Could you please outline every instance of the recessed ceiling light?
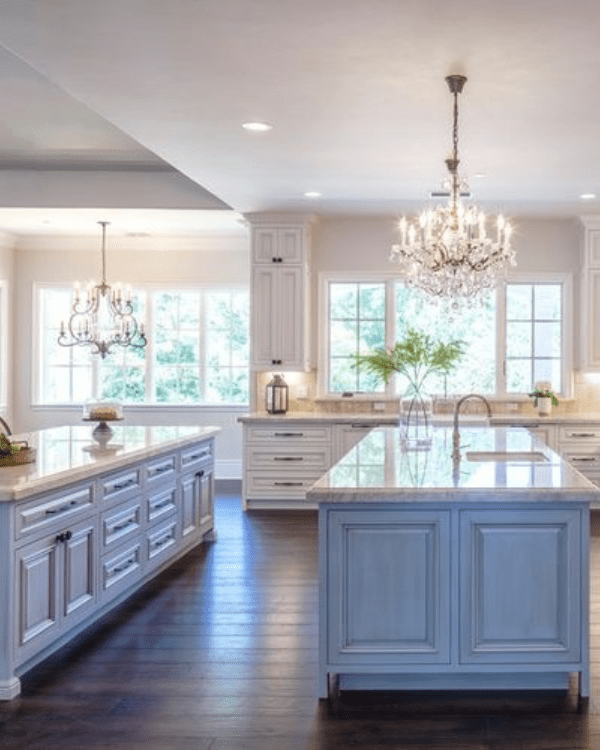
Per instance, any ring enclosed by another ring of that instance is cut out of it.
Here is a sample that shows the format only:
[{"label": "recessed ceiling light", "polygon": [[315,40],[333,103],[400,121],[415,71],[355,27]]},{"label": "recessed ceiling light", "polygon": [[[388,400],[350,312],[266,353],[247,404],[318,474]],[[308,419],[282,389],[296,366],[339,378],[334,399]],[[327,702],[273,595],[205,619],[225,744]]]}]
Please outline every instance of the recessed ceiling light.
[{"label": "recessed ceiling light", "polygon": [[320,192],[312,191],[308,191],[304,193],[304,197],[313,199],[321,197],[321,193]]},{"label": "recessed ceiling light", "polygon": [[263,122],[249,122],[243,123],[242,127],[248,131],[257,132],[265,132],[271,130],[273,126],[267,123]]},{"label": "recessed ceiling light", "polygon": [[596,198],[596,194],[590,193],[584,193],[579,196],[581,200],[592,200]]}]

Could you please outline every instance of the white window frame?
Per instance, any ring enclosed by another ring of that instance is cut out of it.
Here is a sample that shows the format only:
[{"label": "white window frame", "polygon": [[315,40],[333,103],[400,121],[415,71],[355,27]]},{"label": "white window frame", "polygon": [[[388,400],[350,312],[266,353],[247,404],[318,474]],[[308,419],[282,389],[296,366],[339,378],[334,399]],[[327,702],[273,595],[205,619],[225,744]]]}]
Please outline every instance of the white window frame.
[{"label": "white window frame", "polygon": [[[56,282],[34,282],[32,290],[33,331],[31,343],[32,371],[31,392],[31,406],[39,408],[49,408],[78,406],[77,402],[55,403],[50,404],[42,401],[41,343],[40,316],[40,291],[44,289],[72,289],[72,284]],[[225,284],[205,283],[184,285],[180,283],[143,283],[134,285],[133,289],[134,293],[147,293],[145,327],[150,333],[153,329],[153,306],[150,298],[154,294],[164,292],[198,292],[202,294],[201,317],[204,317],[205,298],[203,293],[209,292],[238,291],[245,291],[250,294],[249,285],[238,283]],[[127,403],[127,408],[153,408],[179,410],[189,408],[249,408],[251,395],[249,392],[248,402],[228,402],[224,403],[206,402],[191,403],[187,402],[176,402],[170,403],[150,401]],[[154,394],[154,367],[145,367],[145,380],[146,394]],[[152,336],[148,334],[148,341],[146,349],[146,360],[151,363],[153,359],[153,345]],[[96,392],[98,385],[98,368],[93,366],[92,371],[93,384],[92,392]],[[200,356],[204,355],[204,343],[200,327],[198,335],[200,340]],[[251,380],[249,376],[249,391],[251,387]]]},{"label": "white window frame", "polygon": [[[533,284],[560,283],[563,289],[562,312],[562,398],[573,398],[573,306],[572,293],[573,283],[572,274],[555,272],[511,273],[501,281],[496,292],[496,337],[497,344],[496,393],[489,395],[492,400],[524,401],[528,399],[526,394],[507,393],[505,375],[506,303],[505,287],[507,283],[528,283]],[[340,393],[329,391],[329,283],[382,283],[386,285],[386,323],[385,348],[393,347],[395,340],[395,297],[393,293],[396,283],[404,278],[396,273],[340,272],[319,272],[319,300],[318,304],[319,320],[323,322],[318,327],[318,361],[317,398],[323,400],[344,399]],[[399,398],[394,392],[394,384],[392,378],[381,393],[361,393],[353,396],[353,400],[381,401]]]}]

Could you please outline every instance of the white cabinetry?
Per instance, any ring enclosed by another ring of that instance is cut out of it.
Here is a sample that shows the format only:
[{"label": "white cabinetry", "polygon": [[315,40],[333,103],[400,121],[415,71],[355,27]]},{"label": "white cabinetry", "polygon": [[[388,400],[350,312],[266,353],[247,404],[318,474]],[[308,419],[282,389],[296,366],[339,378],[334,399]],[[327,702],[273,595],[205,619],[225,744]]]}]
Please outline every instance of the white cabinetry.
[{"label": "white cabinetry", "polygon": [[296,504],[305,505],[305,495],[314,482],[332,465],[332,425],[298,421],[274,420],[267,423],[244,424],[244,466],[243,495],[244,507],[292,507]]},{"label": "white cabinetry", "polygon": [[581,368],[590,371],[600,371],[600,219],[589,218],[582,220],[584,224],[583,245],[583,260],[581,278],[581,313],[580,317],[581,333]]},{"label": "white cabinetry", "polygon": [[[591,481],[600,487],[600,424],[581,424],[560,425],[558,429],[558,448],[561,455],[573,466]],[[591,507],[600,507],[594,502]]]},{"label": "white cabinetry", "polygon": [[344,689],[420,689],[552,686],[547,680],[565,683],[568,672],[580,672],[580,694],[589,695],[588,637],[587,632],[588,562],[587,537],[588,512],[584,503],[510,503],[510,507],[494,508],[470,501],[445,504],[409,502],[321,504],[320,509],[321,584],[320,659],[319,695],[327,697],[330,674],[337,674]]},{"label": "white cabinetry", "polygon": [[19,694],[20,684],[17,676],[73,637],[173,561],[204,539],[213,538],[214,441],[212,437],[113,471],[100,473],[95,477],[18,502],[0,502],[0,526],[3,536],[0,544],[0,626],[0,699],[10,699]]},{"label": "white cabinetry", "polygon": [[305,220],[284,224],[264,224],[257,216],[249,218],[252,224],[251,324],[251,364],[255,369],[302,370],[308,368],[308,285],[309,225]]}]

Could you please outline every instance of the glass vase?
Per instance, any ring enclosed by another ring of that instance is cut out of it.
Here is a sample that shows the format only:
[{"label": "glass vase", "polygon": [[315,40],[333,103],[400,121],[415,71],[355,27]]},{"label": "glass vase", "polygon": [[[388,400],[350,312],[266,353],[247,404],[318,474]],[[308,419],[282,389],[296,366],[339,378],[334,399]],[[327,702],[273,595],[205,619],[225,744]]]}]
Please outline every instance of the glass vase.
[{"label": "glass vase", "polygon": [[407,450],[426,450],[431,449],[433,429],[433,400],[429,395],[422,392],[417,392],[409,399],[402,400],[401,435],[403,447]]}]

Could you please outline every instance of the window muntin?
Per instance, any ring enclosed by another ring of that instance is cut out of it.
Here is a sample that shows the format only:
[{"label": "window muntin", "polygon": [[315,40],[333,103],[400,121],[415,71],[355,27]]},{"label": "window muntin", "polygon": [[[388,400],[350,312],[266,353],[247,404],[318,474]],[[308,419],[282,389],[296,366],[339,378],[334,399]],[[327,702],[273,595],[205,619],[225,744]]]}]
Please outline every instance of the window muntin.
[{"label": "window muntin", "polygon": [[549,381],[556,392],[562,392],[563,306],[562,284],[558,283],[508,283],[506,289],[506,392],[527,392],[537,381]]},{"label": "window muntin", "polygon": [[207,403],[212,404],[249,403],[249,295],[247,289],[231,288],[180,290],[134,289],[135,316],[151,333],[146,349],[138,349],[114,347],[104,360],[82,347],[64,348],[57,343],[61,320],[68,319],[71,309],[71,288],[44,287],[38,290],[38,306],[40,342],[39,355],[38,404],[80,403],[90,398],[117,399],[125,403],[166,404]]},{"label": "window muntin", "polygon": [[[459,339],[466,343],[463,360],[447,379],[433,377],[428,382],[434,395],[451,395],[475,392],[491,395],[520,395],[528,393],[537,381],[549,380],[558,394],[564,390],[565,345],[564,336],[564,296],[565,280],[549,282],[507,282],[497,290],[489,292],[482,307],[462,310],[455,316],[451,315],[435,300],[395,279],[365,286],[377,286],[384,294],[385,299],[379,298],[377,310],[379,327],[377,343],[371,344],[357,335],[365,316],[357,301],[362,282],[330,281],[326,284],[329,302],[328,343],[324,389],[331,394],[343,391],[382,392],[382,384],[376,384],[377,389],[352,367],[353,358],[357,352],[369,352],[374,346],[391,345],[409,325],[442,340]],[[405,392],[406,385],[399,376],[385,388],[386,395]]]},{"label": "window muntin", "polygon": [[373,283],[351,282],[331,284],[329,299],[329,330],[330,352],[329,370],[330,390],[334,392],[356,391],[375,392],[383,392],[384,386],[374,376],[354,366],[355,353],[366,353],[377,347],[384,347],[386,330],[385,309],[386,296],[385,283]]}]

